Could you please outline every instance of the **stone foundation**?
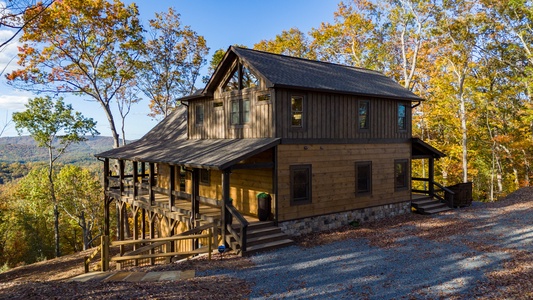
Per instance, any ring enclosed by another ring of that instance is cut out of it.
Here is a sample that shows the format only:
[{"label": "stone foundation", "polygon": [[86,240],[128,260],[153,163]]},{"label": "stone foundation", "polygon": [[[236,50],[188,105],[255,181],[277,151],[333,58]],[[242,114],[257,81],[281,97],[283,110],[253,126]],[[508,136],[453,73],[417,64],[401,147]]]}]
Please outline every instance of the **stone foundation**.
[{"label": "stone foundation", "polygon": [[312,232],[316,232],[334,229],[347,225],[353,222],[362,223],[374,221],[396,216],[406,214],[411,212],[411,201],[408,202],[396,203],[344,212],[325,215],[306,218],[291,221],[279,222],[278,225],[286,235],[297,236],[307,234]]}]

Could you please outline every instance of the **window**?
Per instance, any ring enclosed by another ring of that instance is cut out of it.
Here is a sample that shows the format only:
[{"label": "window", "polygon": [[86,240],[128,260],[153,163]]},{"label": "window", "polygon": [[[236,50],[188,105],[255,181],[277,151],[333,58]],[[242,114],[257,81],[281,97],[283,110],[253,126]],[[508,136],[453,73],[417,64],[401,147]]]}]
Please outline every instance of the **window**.
[{"label": "window", "polygon": [[247,68],[243,66],[242,69],[242,88],[251,88],[255,87],[259,85],[259,81],[257,77]]},{"label": "window", "polygon": [[303,97],[301,96],[292,96],[291,99],[291,125],[292,127],[303,128]]},{"label": "window", "polygon": [[369,102],[367,101],[360,101],[358,107],[358,128],[364,130],[369,129]]},{"label": "window", "polygon": [[372,190],[372,162],[369,161],[365,162],[356,162],[356,172],[355,176],[356,176],[355,180],[356,184],[356,194],[371,194]]},{"label": "window", "polygon": [[239,88],[239,75],[238,68],[234,69],[233,73],[226,83],[223,87],[223,91],[226,92],[236,90],[240,89]]},{"label": "window", "polygon": [[290,179],[291,197],[290,201],[292,205],[306,204],[311,203],[311,165],[298,165],[296,166],[290,166]]},{"label": "window", "polygon": [[259,80],[257,76],[250,70],[239,63],[239,65],[234,69],[232,74],[222,88],[223,92],[226,92],[240,90],[248,88],[253,88],[259,86]]},{"label": "window", "polygon": [[248,99],[242,99],[238,100],[235,100],[231,102],[230,120],[230,124],[233,125],[242,125],[250,122],[250,113],[251,107],[250,100]]},{"label": "window", "polygon": [[406,159],[403,159],[399,160],[395,160],[394,164],[395,166],[395,174],[394,172],[395,180],[395,189],[397,190],[404,189],[408,188],[408,181],[409,177],[408,172],[409,172],[408,167],[408,160]]},{"label": "window", "polygon": [[257,96],[257,101],[260,102],[266,102],[270,101],[271,97],[271,94],[269,93],[264,93],[266,94],[261,94]]},{"label": "window", "polygon": [[398,129],[401,130],[407,130],[407,109],[406,105],[402,104],[399,104],[398,107]]},{"label": "window", "polygon": [[197,104],[195,110],[195,124],[198,125],[203,125],[204,117],[204,106],[201,104]]},{"label": "window", "polygon": [[206,169],[200,169],[200,183],[202,184],[209,185],[210,183],[210,171]]},{"label": "window", "polygon": [[216,108],[222,109],[223,107],[223,102],[215,102],[214,101],[213,106],[216,110]]}]

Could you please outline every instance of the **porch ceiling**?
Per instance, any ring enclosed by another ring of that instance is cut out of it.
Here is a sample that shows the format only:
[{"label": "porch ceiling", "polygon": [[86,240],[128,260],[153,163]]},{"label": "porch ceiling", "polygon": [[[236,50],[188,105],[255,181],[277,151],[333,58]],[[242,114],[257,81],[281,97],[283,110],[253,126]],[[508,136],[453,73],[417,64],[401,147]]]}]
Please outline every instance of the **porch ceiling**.
[{"label": "porch ceiling", "polygon": [[98,154],[95,156],[116,159],[120,159],[145,162],[160,163],[166,163],[174,165],[182,165],[188,167],[223,170],[236,164],[245,159],[269,149],[279,144],[280,138],[262,138],[260,139],[223,139],[189,140],[151,141],[143,143],[133,143],[129,145]]}]

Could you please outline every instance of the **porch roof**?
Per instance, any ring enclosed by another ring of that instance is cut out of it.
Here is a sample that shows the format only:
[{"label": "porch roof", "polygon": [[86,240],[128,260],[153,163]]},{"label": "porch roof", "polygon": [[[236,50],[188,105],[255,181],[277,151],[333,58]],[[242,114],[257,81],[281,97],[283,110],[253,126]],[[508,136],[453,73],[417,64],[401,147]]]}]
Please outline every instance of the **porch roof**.
[{"label": "porch roof", "polygon": [[418,138],[412,138],[412,158],[416,159],[419,158],[434,158],[438,159],[444,157],[446,157],[446,154],[438,150],[427,143]]},{"label": "porch roof", "polygon": [[267,150],[279,144],[280,138],[261,138],[259,139],[223,139],[189,140],[185,139],[161,141],[150,141],[142,143],[135,143],[95,155],[98,157],[156,163],[166,163],[174,165],[180,165],[188,167],[223,170],[236,164],[240,161]]}]

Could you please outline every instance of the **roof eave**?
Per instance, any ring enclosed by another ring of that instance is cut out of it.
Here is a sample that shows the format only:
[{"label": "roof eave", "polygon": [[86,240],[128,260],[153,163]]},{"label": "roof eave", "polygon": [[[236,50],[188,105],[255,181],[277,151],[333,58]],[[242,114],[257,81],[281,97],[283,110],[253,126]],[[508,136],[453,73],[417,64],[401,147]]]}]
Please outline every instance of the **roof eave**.
[{"label": "roof eave", "polygon": [[273,84],[269,87],[276,88],[295,89],[318,92],[331,93],[360,96],[364,97],[368,97],[383,98],[397,100],[402,100],[414,102],[424,101],[426,100],[415,95],[412,97],[406,97],[390,95],[378,94],[371,94],[359,93],[347,91],[343,91],[328,89],[314,88],[308,87],[296,86],[281,84]]}]

